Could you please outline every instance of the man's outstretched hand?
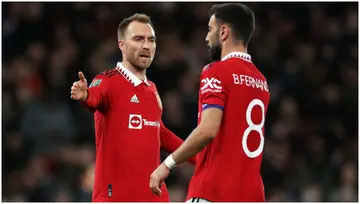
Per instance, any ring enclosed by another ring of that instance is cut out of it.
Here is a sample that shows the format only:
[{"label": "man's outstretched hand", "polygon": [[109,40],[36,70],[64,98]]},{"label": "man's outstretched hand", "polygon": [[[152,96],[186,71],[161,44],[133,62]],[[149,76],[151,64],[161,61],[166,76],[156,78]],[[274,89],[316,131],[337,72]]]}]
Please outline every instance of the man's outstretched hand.
[{"label": "man's outstretched hand", "polygon": [[78,73],[79,81],[74,82],[71,88],[71,99],[76,100],[78,100],[83,101],[87,99],[87,94],[88,96],[87,89],[87,82],[83,73],[81,71]]}]

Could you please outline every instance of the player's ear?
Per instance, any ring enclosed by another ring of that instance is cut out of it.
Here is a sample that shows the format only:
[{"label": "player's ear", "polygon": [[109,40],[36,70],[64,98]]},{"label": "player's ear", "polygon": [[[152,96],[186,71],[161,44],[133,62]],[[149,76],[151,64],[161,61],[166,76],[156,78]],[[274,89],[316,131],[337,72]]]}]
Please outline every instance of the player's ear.
[{"label": "player's ear", "polygon": [[226,40],[229,36],[230,32],[229,34],[229,30],[228,26],[224,25],[223,24],[220,28],[220,37],[221,41],[222,41]]},{"label": "player's ear", "polygon": [[123,52],[125,52],[125,44],[123,39],[118,39],[118,43],[119,49]]}]

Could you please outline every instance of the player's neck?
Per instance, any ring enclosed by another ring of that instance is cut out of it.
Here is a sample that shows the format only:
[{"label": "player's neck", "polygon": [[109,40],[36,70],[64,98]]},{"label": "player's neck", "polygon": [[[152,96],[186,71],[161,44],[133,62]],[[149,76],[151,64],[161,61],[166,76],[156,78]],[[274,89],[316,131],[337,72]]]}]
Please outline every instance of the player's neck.
[{"label": "player's neck", "polygon": [[247,48],[245,46],[241,45],[237,45],[235,46],[223,46],[222,52],[221,55],[221,59],[222,59],[229,54],[233,52],[240,52],[247,53]]},{"label": "player's neck", "polygon": [[122,63],[124,66],[126,68],[138,78],[143,81],[144,79],[145,81],[146,75],[146,69],[145,69],[141,71],[137,70],[133,65],[126,60],[123,60]]}]

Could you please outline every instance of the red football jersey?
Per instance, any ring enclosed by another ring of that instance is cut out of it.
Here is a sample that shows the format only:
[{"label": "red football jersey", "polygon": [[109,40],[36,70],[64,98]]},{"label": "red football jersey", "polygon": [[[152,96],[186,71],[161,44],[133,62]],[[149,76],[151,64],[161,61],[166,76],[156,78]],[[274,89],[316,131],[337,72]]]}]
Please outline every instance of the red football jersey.
[{"label": "red football jersey", "polygon": [[270,94],[268,88],[266,79],[251,61],[250,55],[239,52],[233,52],[228,55],[221,61],[210,64],[203,69],[201,76],[201,87],[199,93],[199,117],[198,122],[201,122],[201,112],[210,107],[218,108],[223,110],[223,116],[221,126],[217,135],[213,141],[197,155],[197,161],[195,171],[190,183],[187,199],[194,198],[202,198],[214,202],[248,202],[255,201],[260,202],[264,201],[264,189],[260,173],[260,169],[264,144],[264,127],[265,117],[270,98]]},{"label": "red football jersey", "polygon": [[[88,99],[83,103],[88,107],[94,111],[96,143],[96,153],[95,176],[93,195],[92,201],[99,202],[168,202],[169,198],[167,190],[165,185],[162,186],[163,195],[159,197],[153,194],[149,186],[150,175],[160,164],[160,152],[161,140],[160,135],[168,130],[161,123],[162,109],[161,101],[156,88],[152,82],[146,80],[142,81],[128,70],[119,62],[117,68],[105,72],[96,76],[90,85],[88,91]],[[178,138],[168,143],[176,146],[166,148],[172,151],[182,144],[182,140]]]}]

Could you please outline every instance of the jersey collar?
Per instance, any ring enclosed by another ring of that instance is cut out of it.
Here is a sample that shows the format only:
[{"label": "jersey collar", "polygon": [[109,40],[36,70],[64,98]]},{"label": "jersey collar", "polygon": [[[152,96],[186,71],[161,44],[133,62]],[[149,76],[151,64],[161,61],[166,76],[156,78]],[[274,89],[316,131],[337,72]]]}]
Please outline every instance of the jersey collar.
[{"label": "jersey collar", "polygon": [[232,52],[230,53],[224,57],[223,56],[222,61],[226,60],[230,58],[240,58],[246,61],[251,62],[251,56],[249,54],[242,52]]},{"label": "jersey collar", "polygon": [[139,85],[143,82],[148,86],[150,86],[150,84],[145,75],[145,80],[143,81],[141,80],[130,71],[126,68],[125,67],[121,62],[118,62],[116,68],[123,76],[124,77],[131,83],[132,83],[135,87]]}]

